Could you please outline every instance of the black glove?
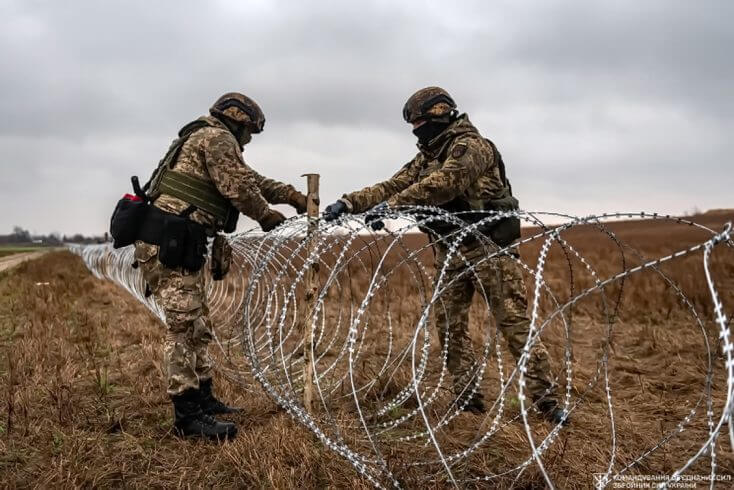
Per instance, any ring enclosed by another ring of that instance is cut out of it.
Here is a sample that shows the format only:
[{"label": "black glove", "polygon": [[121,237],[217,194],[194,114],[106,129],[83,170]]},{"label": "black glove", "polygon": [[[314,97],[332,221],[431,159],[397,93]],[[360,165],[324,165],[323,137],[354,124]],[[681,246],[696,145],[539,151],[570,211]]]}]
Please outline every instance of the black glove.
[{"label": "black glove", "polygon": [[259,222],[260,225],[263,231],[267,232],[271,231],[277,227],[285,221],[285,216],[281,213],[271,208],[266,214]]},{"label": "black glove", "polygon": [[379,231],[383,229],[385,225],[383,221],[379,219],[375,219],[369,222],[365,222],[370,226],[373,231]]},{"label": "black glove", "polygon": [[333,203],[327,206],[323,214],[323,218],[327,221],[332,221],[337,219],[343,214],[347,212],[347,206],[345,202],[341,200],[338,200]]},{"label": "black glove", "polygon": [[373,231],[378,231],[383,229],[385,225],[383,219],[391,217],[386,213],[390,209],[387,202],[382,202],[376,206],[371,209],[370,212],[366,214],[365,219],[365,224],[370,226]]},{"label": "black glove", "polygon": [[307,196],[299,192],[295,192],[291,197],[289,203],[293,207],[294,207],[299,215],[305,213],[307,210]]}]

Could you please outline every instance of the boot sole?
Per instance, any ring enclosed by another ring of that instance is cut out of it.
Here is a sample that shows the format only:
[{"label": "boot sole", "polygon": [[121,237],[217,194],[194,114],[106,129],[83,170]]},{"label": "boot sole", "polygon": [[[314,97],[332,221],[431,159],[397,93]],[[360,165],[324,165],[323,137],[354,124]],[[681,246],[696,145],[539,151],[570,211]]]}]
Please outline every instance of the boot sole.
[{"label": "boot sole", "polygon": [[233,431],[221,434],[216,434],[208,435],[200,432],[198,433],[186,433],[174,428],[174,434],[181,438],[188,439],[198,439],[196,438],[218,441],[232,440],[236,437],[238,432],[236,428]]},{"label": "boot sole", "polygon": [[192,434],[183,434],[177,433],[176,435],[183,439],[203,439],[211,441],[223,442],[227,441],[231,441],[235,439],[237,434],[225,434],[220,436],[218,435]]},{"label": "boot sole", "polygon": [[244,411],[241,409],[232,409],[228,411],[202,411],[207,415],[213,416],[218,415],[232,415],[241,413]]}]

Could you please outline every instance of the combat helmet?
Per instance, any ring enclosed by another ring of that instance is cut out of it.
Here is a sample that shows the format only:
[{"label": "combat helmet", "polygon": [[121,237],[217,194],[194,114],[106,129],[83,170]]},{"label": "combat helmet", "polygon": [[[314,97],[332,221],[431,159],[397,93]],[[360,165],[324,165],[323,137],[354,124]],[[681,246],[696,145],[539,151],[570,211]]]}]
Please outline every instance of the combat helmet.
[{"label": "combat helmet", "polygon": [[240,93],[235,92],[231,92],[225,94],[218,99],[210,109],[210,114],[214,116],[225,117],[236,123],[246,126],[252,133],[260,133],[263,129],[265,121],[264,115],[257,103],[248,97]]},{"label": "combat helmet", "polygon": [[403,117],[406,122],[413,123],[419,120],[426,119],[438,120],[447,119],[456,112],[456,104],[450,95],[443,89],[436,86],[423,88],[414,93],[406,102],[403,109]]}]

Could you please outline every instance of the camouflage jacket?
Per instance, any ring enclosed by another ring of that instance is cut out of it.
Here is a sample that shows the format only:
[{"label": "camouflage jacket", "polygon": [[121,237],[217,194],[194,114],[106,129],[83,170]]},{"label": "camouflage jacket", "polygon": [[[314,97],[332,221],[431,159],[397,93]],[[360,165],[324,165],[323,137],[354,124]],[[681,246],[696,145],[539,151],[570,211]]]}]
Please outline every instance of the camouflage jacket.
[{"label": "camouflage jacket", "polygon": [[363,212],[385,200],[390,206],[405,205],[431,205],[454,211],[483,210],[487,201],[506,197],[509,192],[502,180],[496,156],[491,146],[471,123],[464,113],[444,131],[424,146],[419,145],[419,153],[390,179],[355,192],[345,194],[342,198],[352,213]]},{"label": "camouflage jacket", "polygon": [[[174,167],[175,171],[212,181],[220,193],[240,212],[257,221],[264,217],[268,209],[268,203],[277,204],[291,204],[297,192],[294,187],[262,176],[244,162],[240,147],[234,136],[222,122],[210,116],[205,116],[199,119],[204,121],[209,125],[194,132],[182,147]],[[180,214],[190,205],[184,201],[164,193],[155,200],[154,205],[169,213]],[[198,209],[189,217],[193,220],[206,226],[221,228],[222,224],[217,222],[212,215]]]}]

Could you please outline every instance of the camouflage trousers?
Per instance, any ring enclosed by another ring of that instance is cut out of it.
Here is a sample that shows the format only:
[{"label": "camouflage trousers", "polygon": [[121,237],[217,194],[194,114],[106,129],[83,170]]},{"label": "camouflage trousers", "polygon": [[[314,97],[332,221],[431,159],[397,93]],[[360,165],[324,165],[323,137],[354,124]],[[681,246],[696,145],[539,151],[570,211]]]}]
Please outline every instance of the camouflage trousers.
[{"label": "camouflage trousers", "polygon": [[190,388],[198,389],[200,382],[212,377],[212,361],[208,353],[208,345],[213,338],[207,305],[203,269],[193,273],[179,268],[171,269],[161,264],[158,258],[158,246],[138,241],[135,245],[135,257],[145,280],[157,303],[164,311],[167,330],[164,345],[164,358],[167,374],[167,391],[169,395],[177,395]]},{"label": "camouflage trousers", "polygon": [[[458,396],[472,392],[472,383],[478,368],[468,332],[469,311],[475,292],[486,298],[499,330],[507,342],[509,349],[515,360],[519,360],[528,337],[530,321],[527,311],[526,291],[520,266],[513,257],[504,255],[479,262],[495,251],[485,245],[477,244],[473,246],[461,246],[459,251],[466,261],[453,254],[441,285],[444,289],[436,306],[435,316],[441,345],[448,339],[447,354],[447,367],[454,379],[454,390]],[[528,360],[525,378],[526,393],[535,401],[541,398],[555,398],[555,387],[550,378],[550,369],[547,351],[539,339],[534,344]],[[440,242],[435,245],[437,274],[445,261],[447,250]],[[476,267],[472,272],[466,262]]]}]

